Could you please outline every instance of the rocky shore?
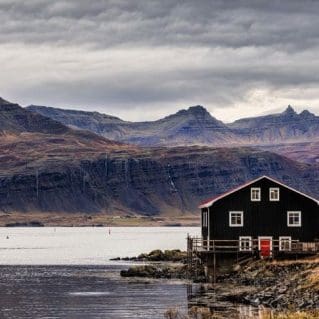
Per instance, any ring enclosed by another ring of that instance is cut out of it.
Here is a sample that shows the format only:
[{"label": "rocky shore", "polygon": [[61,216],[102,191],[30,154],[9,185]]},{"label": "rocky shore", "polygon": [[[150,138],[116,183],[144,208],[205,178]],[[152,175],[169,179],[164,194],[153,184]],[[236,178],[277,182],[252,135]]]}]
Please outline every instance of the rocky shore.
[{"label": "rocky shore", "polygon": [[[244,304],[257,307],[261,306],[278,311],[285,311],[289,310],[300,311],[304,311],[319,310],[319,258],[313,259],[307,259],[280,261],[271,261],[255,260],[243,266],[238,266],[230,273],[221,275],[217,277],[217,282],[215,285],[205,284],[201,290],[200,295],[195,296],[196,302],[194,306],[198,303],[212,309],[217,305]],[[141,262],[146,262],[146,264],[140,265],[133,265],[126,270],[121,270],[121,276],[126,277],[134,277],[176,279],[188,279],[197,278],[196,282],[205,282],[205,276],[203,266],[196,269],[188,269],[186,264],[187,253],[179,250],[155,250],[147,254],[142,254],[136,257],[128,258],[116,258],[113,260],[127,260]]]},{"label": "rocky shore", "polygon": [[159,250],[154,250],[149,253],[143,253],[135,257],[125,257],[123,258],[119,257],[111,259],[111,260],[115,261],[119,260],[130,261],[138,261],[159,262],[175,262],[186,263],[187,253],[187,252],[176,249],[177,250],[167,250],[163,251],[158,249]]},{"label": "rocky shore", "polygon": [[222,295],[225,300],[258,306],[262,305],[277,310],[284,310],[289,309],[302,310],[319,309],[319,258],[313,260],[309,260],[272,262],[256,261],[230,274],[225,275],[218,278],[219,283],[230,284],[235,287],[246,287],[249,289],[237,290]]},{"label": "rocky shore", "polygon": [[145,265],[133,265],[126,270],[121,270],[121,277],[142,277],[146,278],[179,279],[190,279],[194,277],[194,272],[197,271],[197,282],[204,282],[205,280],[204,271],[202,267],[197,269],[188,269],[186,264],[187,260],[187,253],[183,251],[177,250],[167,250],[163,251],[159,250],[154,250],[149,253],[143,253],[136,257],[126,257],[122,258],[118,257],[111,260],[115,261],[120,260],[129,261],[144,262],[148,263]]},{"label": "rocky shore", "polygon": [[[217,284],[212,286],[208,285],[201,292],[202,296],[196,296],[197,300],[209,307],[214,307],[217,302],[238,303],[255,306],[263,306],[277,311],[294,310],[319,310],[319,258],[315,259],[306,259],[286,261],[269,261],[257,260],[236,269],[232,272],[227,274],[221,275],[217,278]],[[187,269],[186,260],[186,253],[178,250],[164,251],[156,250],[146,254],[142,254],[136,257],[130,258],[124,258],[121,260],[143,261],[148,263],[144,265],[135,265],[126,270],[121,271],[121,276],[126,277],[164,278],[167,279],[192,279],[197,271],[197,282],[205,282],[204,272],[202,268],[194,269]]]},{"label": "rocky shore", "polygon": [[169,264],[155,264],[157,265],[151,264],[153,265],[147,265],[133,266],[126,270],[121,270],[121,277],[139,277],[152,278],[173,279],[188,279],[188,274],[186,265],[182,265],[178,264],[179,265]]}]

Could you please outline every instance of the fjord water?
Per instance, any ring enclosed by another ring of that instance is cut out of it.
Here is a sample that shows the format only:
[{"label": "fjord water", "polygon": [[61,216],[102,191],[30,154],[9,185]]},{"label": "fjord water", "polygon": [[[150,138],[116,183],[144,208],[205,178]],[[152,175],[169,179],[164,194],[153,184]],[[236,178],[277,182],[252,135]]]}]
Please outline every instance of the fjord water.
[{"label": "fjord water", "polygon": [[110,265],[110,259],[115,257],[136,256],[144,252],[148,252],[155,249],[177,249],[186,250],[186,240],[187,234],[194,235],[199,235],[199,227],[116,227],[112,228],[98,227],[59,227],[17,228],[0,228],[0,249],[1,253],[0,264],[11,265]]},{"label": "fjord water", "polygon": [[[156,249],[186,249],[186,234],[198,235],[199,228],[170,227],[164,228],[123,227],[117,228],[0,228],[0,318],[78,318],[82,319],[101,318],[113,319],[138,318],[162,319],[166,309],[176,307],[183,311],[187,311],[187,283],[182,281],[121,278],[119,274],[121,269],[127,268],[129,263],[121,262],[111,262],[110,258],[120,256],[133,256]],[[238,314],[233,318],[247,318],[248,307],[233,309]]]},{"label": "fjord water", "polygon": [[166,308],[178,306],[184,309],[187,305],[186,284],[182,282],[124,279],[119,274],[121,269],[128,267],[121,262],[111,262],[110,258],[121,256],[133,256],[156,249],[170,249],[177,248],[185,250],[187,233],[194,235],[198,233],[198,228],[145,228],[141,227],[131,228],[74,228],[0,228],[0,272],[0,318],[107,318],[111,319],[128,318],[163,318],[163,314]]}]

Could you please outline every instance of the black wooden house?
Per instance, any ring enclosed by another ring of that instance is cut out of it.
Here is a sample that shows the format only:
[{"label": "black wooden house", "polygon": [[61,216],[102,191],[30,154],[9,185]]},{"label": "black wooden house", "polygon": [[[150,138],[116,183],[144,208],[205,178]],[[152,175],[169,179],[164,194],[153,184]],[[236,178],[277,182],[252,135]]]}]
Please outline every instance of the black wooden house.
[{"label": "black wooden house", "polygon": [[201,259],[205,261],[207,265],[216,263],[216,255],[222,256],[227,254],[238,259],[251,255],[263,258],[273,257],[290,254],[314,254],[319,252],[319,204],[318,200],[269,177],[262,176],[226,193],[207,200],[199,206],[201,210],[201,228],[202,238],[191,238],[188,245],[190,250],[194,250]]}]

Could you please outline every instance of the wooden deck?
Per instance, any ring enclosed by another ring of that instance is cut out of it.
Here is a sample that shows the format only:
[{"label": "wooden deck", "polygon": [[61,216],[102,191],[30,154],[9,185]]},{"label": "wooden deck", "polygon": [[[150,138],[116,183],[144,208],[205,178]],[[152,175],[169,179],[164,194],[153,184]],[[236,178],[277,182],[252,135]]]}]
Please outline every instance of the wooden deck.
[{"label": "wooden deck", "polygon": [[[188,251],[194,253],[206,254],[213,253],[226,253],[257,254],[260,250],[258,239],[253,239],[248,249],[243,249],[240,244],[241,244],[240,240],[205,240],[199,237],[188,237],[187,240],[188,244],[187,245]],[[279,247],[279,240],[274,239],[276,240],[272,240],[272,247],[270,251],[271,256],[275,256],[279,253],[284,254],[319,254],[319,241],[313,242],[301,242],[297,240],[291,240],[289,246],[285,249]]]},{"label": "wooden deck", "polygon": [[[258,239],[252,239],[248,245],[240,245],[243,243],[239,240],[205,240],[199,237],[193,237],[187,236],[187,262],[189,273],[191,279],[192,270],[197,269],[198,265],[202,265],[207,269],[206,278],[214,283],[216,282],[216,277],[218,265],[218,260],[230,260],[233,265],[246,263],[256,258],[296,258],[299,256],[309,256],[319,254],[319,241],[309,242],[301,242],[297,240],[291,240],[288,245],[280,245],[280,241],[275,239],[271,240],[271,248],[267,250],[267,256],[264,255]],[[192,279],[196,278],[196,272]],[[212,275],[208,275],[209,271]]]}]

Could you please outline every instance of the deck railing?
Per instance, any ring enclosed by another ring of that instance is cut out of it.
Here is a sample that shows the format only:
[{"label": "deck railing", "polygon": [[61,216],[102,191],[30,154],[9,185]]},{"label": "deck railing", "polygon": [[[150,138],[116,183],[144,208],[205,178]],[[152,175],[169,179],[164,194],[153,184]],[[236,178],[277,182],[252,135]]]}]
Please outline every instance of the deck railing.
[{"label": "deck railing", "polygon": [[[252,253],[260,251],[260,243],[258,239],[253,239],[245,243],[240,240],[206,240],[202,238],[198,237],[188,237],[188,250],[195,252],[216,252],[231,253],[235,252],[248,253]],[[270,245],[270,251],[271,253],[275,251],[277,252],[306,253],[319,253],[319,242],[301,242],[297,240],[292,240],[284,242],[277,239],[272,239]]]}]

